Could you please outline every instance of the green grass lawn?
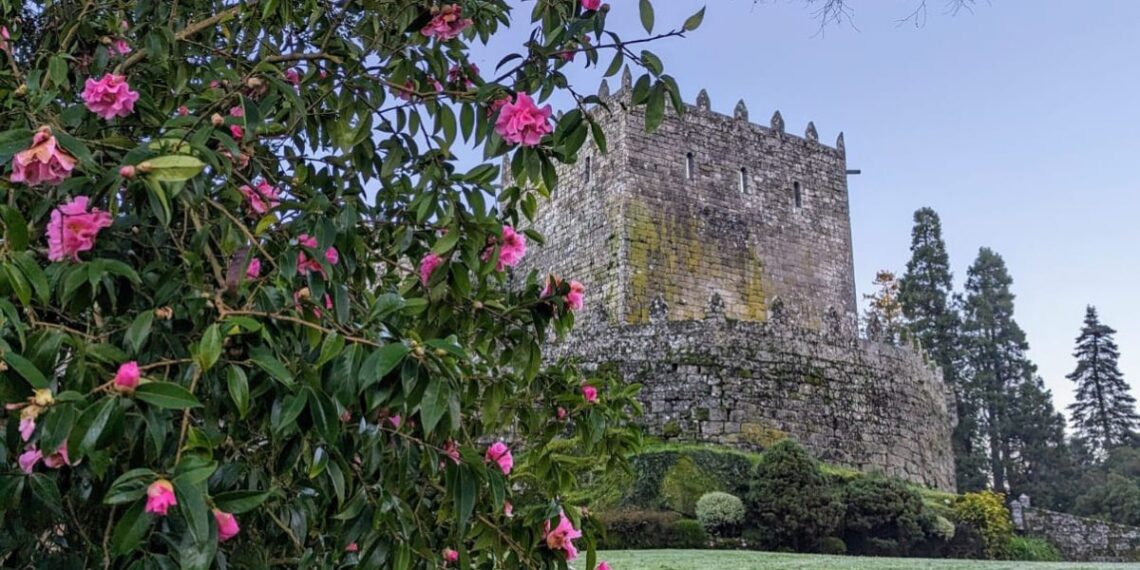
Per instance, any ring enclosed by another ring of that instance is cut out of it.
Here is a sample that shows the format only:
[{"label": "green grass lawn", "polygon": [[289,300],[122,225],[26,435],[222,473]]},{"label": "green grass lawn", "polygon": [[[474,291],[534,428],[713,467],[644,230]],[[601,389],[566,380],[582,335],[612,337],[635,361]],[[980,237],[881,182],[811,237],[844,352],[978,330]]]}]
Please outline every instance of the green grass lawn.
[{"label": "green grass lawn", "polygon": [[598,552],[598,561],[608,561],[615,570],[909,570],[922,569],[945,570],[1123,570],[1127,568],[1140,568],[1140,564],[996,562],[989,561],[856,557],[789,554],[742,551],[665,550],[627,551]]}]

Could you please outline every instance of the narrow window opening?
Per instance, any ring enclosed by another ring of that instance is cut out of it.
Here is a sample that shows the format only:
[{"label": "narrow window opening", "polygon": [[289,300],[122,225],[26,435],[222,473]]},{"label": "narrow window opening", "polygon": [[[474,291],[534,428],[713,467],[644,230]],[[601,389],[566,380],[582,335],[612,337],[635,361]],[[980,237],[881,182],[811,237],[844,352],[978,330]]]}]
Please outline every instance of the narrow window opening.
[{"label": "narrow window opening", "polygon": [[794,190],[794,195],[795,205],[797,208],[802,207],[802,192],[800,182],[796,181],[793,186]]},{"label": "narrow window opening", "polygon": [[747,168],[743,167],[740,170],[740,179],[739,184],[741,193],[747,194],[749,192],[748,181],[748,172]]},{"label": "narrow window opening", "polygon": [[584,167],[585,171],[584,175],[585,179],[585,182],[590,182],[592,174],[592,158],[588,156],[585,158]]},{"label": "narrow window opening", "polygon": [[686,155],[686,178],[690,180],[694,178],[695,174],[694,163],[694,156],[692,152],[688,152]]}]

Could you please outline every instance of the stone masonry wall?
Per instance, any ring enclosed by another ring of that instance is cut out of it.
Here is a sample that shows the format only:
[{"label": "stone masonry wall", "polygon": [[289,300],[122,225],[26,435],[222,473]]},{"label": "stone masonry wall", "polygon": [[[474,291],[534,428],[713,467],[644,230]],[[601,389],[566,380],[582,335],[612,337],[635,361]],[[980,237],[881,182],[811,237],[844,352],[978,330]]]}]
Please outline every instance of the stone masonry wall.
[{"label": "stone masonry wall", "polygon": [[703,320],[654,322],[603,330],[577,329],[570,339],[549,349],[554,356],[579,356],[588,367],[611,367],[628,381],[641,383],[647,431],[657,436],[727,444],[761,450],[782,438],[792,436],[825,462],[867,471],[879,471],[939,489],[954,490],[954,474],[950,424],[940,373],[927,367],[911,350],[853,339],[840,334],[821,333],[778,322],[760,323],[726,320],[715,317]]},{"label": "stone masonry wall", "polygon": [[578,328],[563,342],[548,348],[549,356],[577,356],[588,365],[615,368],[629,381],[644,383],[645,424],[653,434],[762,449],[784,436],[795,437],[825,461],[864,470],[877,470],[940,489],[954,490],[954,478],[950,436],[954,421],[939,372],[928,367],[916,351],[857,340],[855,294],[843,138],[832,149],[821,144],[810,123],[803,138],[787,134],[778,112],[768,128],[750,123],[742,102],[731,117],[713,112],[704,91],[683,118],[669,117],[654,134],[645,134],[643,113],[629,108],[630,76],[625,73],[620,90],[611,95],[604,82],[599,94],[613,112],[593,109],[607,134],[608,152],[603,154],[590,142],[580,151],[577,163],[559,167],[559,185],[532,225],[546,236],[546,246],[533,246],[518,270],[553,273],[585,284],[587,309],[578,313]]},{"label": "stone masonry wall", "polygon": [[1091,519],[1032,507],[1027,496],[1023,495],[1010,504],[1015,527],[1024,534],[1045,539],[1057,546],[1066,560],[1105,562],[1140,562],[1140,528]]}]

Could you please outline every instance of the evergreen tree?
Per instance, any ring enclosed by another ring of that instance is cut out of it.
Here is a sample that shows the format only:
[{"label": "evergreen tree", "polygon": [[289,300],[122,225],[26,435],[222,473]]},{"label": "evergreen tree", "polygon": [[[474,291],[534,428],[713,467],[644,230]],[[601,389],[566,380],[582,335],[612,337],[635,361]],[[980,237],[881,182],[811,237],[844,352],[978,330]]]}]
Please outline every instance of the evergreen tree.
[{"label": "evergreen tree", "polygon": [[1103,458],[1107,452],[1131,439],[1140,419],[1136,412],[1136,401],[1129,393],[1129,388],[1118,368],[1119,351],[1113,337],[1116,331],[1100,322],[1096,309],[1088,305],[1081,333],[1077,338],[1074,354],[1077,360],[1077,368],[1066,377],[1077,384],[1075,403],[1069,406],[1074,426],[1079,436],[1085,439],[1095,458]]},{"label": "evergreen tree", "polygon": [[969,391],[978,398],[979,427],[988,449],[990,478],[996,491],[1005,492],[1007,488],[1010,459],[1016,451],[1011,445],[1010,432],[1012,403],[1022,385],[1033,380],[1035,369],[1025,355],[1028,348],[1025,334],[1013,318],[1014,296],[1010,289],[1012,282],[1003,259],[989,248],[982,248],[968,272],[963,309],[962,343]]},{"label": "evergreen tree", "polygon": [[952,275],[938,214],[932,208],[923,208],[915,211],[910,250],[912,255],[900,280],[899,302],[910,332],[917,337],[933,361],[941,368],[945,381],[956,395],[954,404],[958,419],[953,436],[958,490],[978,490],[986,486],[985,465],[986,459],[979,445],[978,411],[977,398],[966,389],[959,371],[962,361],[960,341],[961,318],[952,298]]},{"label": "evergreen tree", "polygon": [[902,309],[899,300],[899,283],[894,273],[888,270],[879,270],[873,283],[875,287],[874,293],[864,294],[864,298],[869,304],[864,316],[864,330],[869,339],[890,344],[899,344],[903,339],[904,327]]},{"label": "evergreen tree", "polygon": [[1011,496],[1029,495],[1037,505],[1054,510],[1067,511],[1075,500],[1077,489],[1071,482],[1080,476],[1070,448],[1065,439],[1065,418],[1053,406],[1051,392],[1045,388],[1040,376],[1021,384],[1012,392],[1004,429],[1009,455],[1006,465]]}]

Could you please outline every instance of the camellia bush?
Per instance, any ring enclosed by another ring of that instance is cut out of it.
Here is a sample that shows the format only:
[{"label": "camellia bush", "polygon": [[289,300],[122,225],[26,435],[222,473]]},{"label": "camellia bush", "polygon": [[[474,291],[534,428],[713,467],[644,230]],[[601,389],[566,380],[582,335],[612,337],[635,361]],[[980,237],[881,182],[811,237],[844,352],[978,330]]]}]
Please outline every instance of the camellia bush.
[{"label": "camellia bush", "polygon": [[[561,70],[582,64],[612,76],[628,63],[641,70],[629,102],[645,106],[650,127],[661,123],[668,100],[680,111],[678,86],[643,43],[697,28],[703,11],[668,32],[655,32],[651,2],[620,2],[612,9],[635,11],[647,34],[628,43],[605,29],[610,7],[598,1],[412,0],[0,0],[0,370],[0,397],[5,405],[0,443],[0,566],[7,568],[565,568],[607,568],[592,555],[600,529],[585,505],[566,502],[586,464],[619,467],[639,439],[626,422],[638,409],[635,386],[543,360],[542,344],[567,331],[591,295],[571,275],[519,274],[512,269],[542,237],[527,225],[557,182],[557,163],[572,163],[587,140],[604,151],[607,139],[594,120],[605,105],[574,90]],[[496,69],[479,70],[469,55],[515,25],[532,29],[516,53],[504,53]],[[454,152],[461,147],[481,152],[486,163],[463,171]],[[544,102],[558,92],[572,104],[556,117]],[[509,160],[511,186],[500,186],[502,158]]]}]

